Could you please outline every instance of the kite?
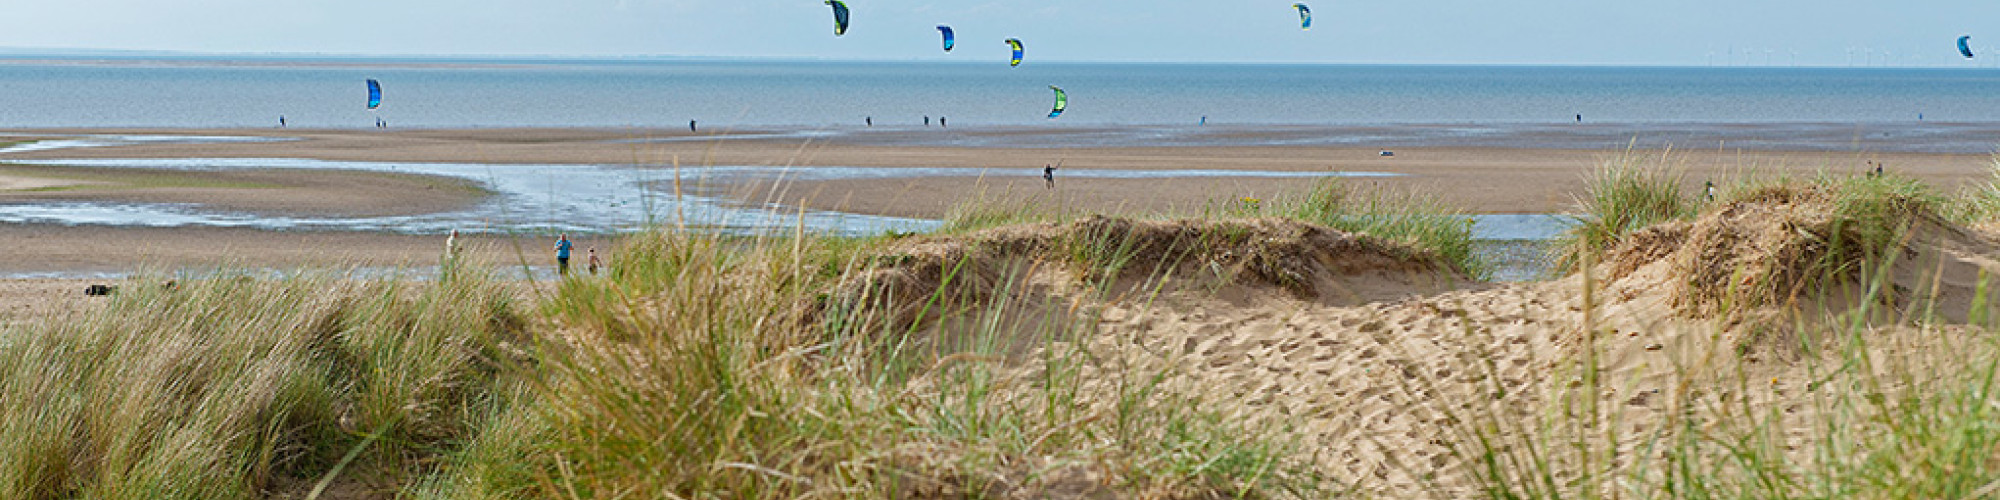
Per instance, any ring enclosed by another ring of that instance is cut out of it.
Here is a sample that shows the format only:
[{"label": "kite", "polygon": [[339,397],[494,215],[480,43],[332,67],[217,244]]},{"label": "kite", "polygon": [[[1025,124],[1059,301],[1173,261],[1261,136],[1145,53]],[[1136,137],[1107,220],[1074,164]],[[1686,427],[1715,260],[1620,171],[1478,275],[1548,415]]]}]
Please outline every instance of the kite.
[{"label": "kite", "polygon": [[845,3],[839,0],[827,0],[825,4],[831,6],[834,19],[834,35],[839,36],[844,35],[849,26],[849,10]]},{"label": "kite", "polygon": [[1311,12],[1307,5],[1303,3],[1295,3],[1294,6],[1298,13],[1300,18],[1301,26],[1302,30],[1309,30],[1311,27]]},{"label": "kite", "polygon": [[1957,41],[1957,45],[1960,52],[1965,58],[1970,59],[1974,58],[1975,56],[1968,44],[1970,36],[1960,36]]},{"label": "kite", "polygon": [[1048,116],[1049,119],[1054,119],[1058,117],[1065,111],[1067,102],[1067,97],[1064,90],[1054,85],[1050,85],[1050,89],[1054,90],[1055,100],[1052,110]]},{"label": "kite", "polygon": [[366,82],[368,90],[368,109],[377,109],[381,103],[382,97],[382,92],[381,87],[378,81],[373,79],[368,79]]},{"label": "kite", "polygon": [[946,52],[951,52],[955,46],[955,38],[953,29],[945,25],[940,25],[936,27],[941,33],[943,41],[943,50]]},{"label": "kite", "polygon": [[1005,41],[1012,48],[1012,54],[1010,66],[1018,66],[1022,63],[1024,51],[1024,47],[1021,41],[1017,38],[1010,38]]}]

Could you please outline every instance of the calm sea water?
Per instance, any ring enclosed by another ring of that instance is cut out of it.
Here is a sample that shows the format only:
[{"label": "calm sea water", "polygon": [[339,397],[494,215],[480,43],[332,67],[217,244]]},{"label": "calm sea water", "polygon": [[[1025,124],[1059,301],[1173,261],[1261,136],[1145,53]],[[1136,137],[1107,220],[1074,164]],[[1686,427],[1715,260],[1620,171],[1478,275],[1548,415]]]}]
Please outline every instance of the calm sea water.
[{"label": "calm sea water", "polygon": [[[372,127],[377,116],[398,127],[684,127],[691,118],[711,127],[858,128],[870,116],[878,127],[922,127],[923,116],[948,117],[955,127],[1068,127],[1193,126],[1206,116],[1210,125],[1327,125],[1470,124],[1487,125],[1573,123],[1580,113],[1587,123],[1660,124],[1914,123],[1920,114],[1932,122],[2000,123],[2000,71],[1969,69],[1828,69],[1306,66],[1032,63],[1014,69],[1002,64],[736,61],[503,61],[309,59],[225,59],[186,58],[14,59],[0,63],[0,127],[274,127],[280,114],[296,127]],[[1048,85],[1060,85],[1069,92],[1069,111],[1057,121],[1045,119],[1053,100]],[[364,79],[379,78],[386,90],[381,110],[366,110]]]}]

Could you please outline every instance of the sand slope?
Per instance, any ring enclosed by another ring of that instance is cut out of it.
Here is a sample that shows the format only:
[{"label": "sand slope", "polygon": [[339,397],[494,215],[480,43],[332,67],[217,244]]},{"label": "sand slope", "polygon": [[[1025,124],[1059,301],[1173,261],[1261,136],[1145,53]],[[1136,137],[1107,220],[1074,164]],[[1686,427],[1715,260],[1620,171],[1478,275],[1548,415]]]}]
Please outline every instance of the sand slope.
[{"label": "sand slope", "polygon": [[[1798,255],[1827,228],[1824,199],[1802,196],[1720,208],[1699,221],[1662,227],[1607,254],[1591,273],[1549,282],[1494,286],[1463,282],[1446,269],[1398,262],[1378,247],[1330,243],[1356,237],[1272,220],[1209,225],[1104,221],[996,230],[963,239],[923,240],[901,248],[893,264],[869,278],[902,305],[940,290],[938,281],[919,279],[961,259],[991,268],[970,290],[1015,290],[1010,300],[1039,306],[1017,308],[1010,318],[1047,318],[1083,336],[1037,349],[1079,348],[1090,355],[1085,377],[1107,415],[1135,378],[1157,380],[1161,398],[1190,398],[1286,437],[1332,490],[1354,490],[1391,498],[1478,496],[1480,480],[1519,483],[1530,478],[1493,476],[1471,459],[1481,435],[1505,443],[1534,443],[1557,470],[1575,471],[1585,459],[1632,465],[1678,435],[1712,440],[1768,438],[1777,453],[1801,468],[1813,465],[1845,398],[1920,393],[1981,347],[1960,323],[1983,275],[2000,274],[1991,256],[2000,250],[1987,236],[1925,220],[1890,282],[1896,296],[1866,316],[1848,314],[1858,304],[1839,278],[1815,284],[1833,300],[1800,309],[1801,282],[1795,272],[1767,305],[1741,314],[1723,314],[1691,298],[1726,293],[1729,281],[1697,269],[1717,263],[1751,269],[1733,276],[1738,281],[1783,273],[1747,264],[1777,254]],[[1207,272],[1255,261],[1230,259],[1241,246],[1199,254],[1149,272],[1124,273],[1097,289],[1040,245],[1066,232],[1100,231],[1114,226],[1164,242],[1156,232],[1247,230],[1250,240],[1297,233],[1305,244],[1264,247],[1310,276],[1307,292],[1266,276]],[[1861,388],[1829,383],[1845,344],[1878,363],[1860,374],[1912,378],[1906,385]],[[1803,329],[1769,328],[1776,319],[1796,317],[1821,325],[1835,318],[1859,317],[1879,322],[1855,331],[1820,325]],[[1900,322],[1881,310],[1916,311],[1932,306],[1941,313],[1929,323]],[[1020,356],[1020,380],[1038,380],[1041,356]],[[1613,469],[1643,479],[1660,473],[1627,466]],[[944,312],[932,333],[958,331]],[[1508,446],[1502,456],[1527,460],[1525,446]],[[1047,328],[1050,322],[1024,321],[1010,328]],[[1737,428],[1767,418],[1769,428]],[[1731,246],[1698,244],[1733,237]],[[1857,332],[1870,340],[1856,343],[1845,336]],[[1288,255],[1281,248],[1312,249]]]}]

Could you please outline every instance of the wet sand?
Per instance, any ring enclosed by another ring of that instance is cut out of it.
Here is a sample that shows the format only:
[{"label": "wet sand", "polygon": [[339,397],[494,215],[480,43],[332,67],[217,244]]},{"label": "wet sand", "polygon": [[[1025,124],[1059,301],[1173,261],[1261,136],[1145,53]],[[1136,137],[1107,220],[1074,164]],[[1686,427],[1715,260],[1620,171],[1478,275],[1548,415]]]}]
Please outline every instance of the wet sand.
[{"label": "wet sand", "polygon": [[0,165],[0,203],[27,203],[51,201],[186,204],[199,204],[217,210],[275,216],[308,217],[374,217],[423,214],[468,208],[488,194],[475,183],[466,180],[405,174],[312,170],[201,171]]}]

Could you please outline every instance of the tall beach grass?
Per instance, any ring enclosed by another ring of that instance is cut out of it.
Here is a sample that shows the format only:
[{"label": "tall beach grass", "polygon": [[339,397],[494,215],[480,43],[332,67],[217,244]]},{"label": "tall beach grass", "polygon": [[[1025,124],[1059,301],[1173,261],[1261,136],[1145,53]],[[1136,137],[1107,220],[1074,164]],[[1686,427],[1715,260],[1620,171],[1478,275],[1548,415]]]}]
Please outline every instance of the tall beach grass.
[{"label": "tall beach grass", "polygon": [[445,450],[479,432],[466,413],[488,403],[502,378],[503,345],[521,335],[525,320],[514,312],[513,296],[490,278],[471,276],[434,287],[391,281],[359,282],[325,273],[270,280],[222,277],[173,283],[139,280],[126,283],[105,310],[7,330],[0,347],[0,496],[15,498],[255,498],[278,494],[305,495],[327,483],[353,490],[393,491],[400,483],[428,472]]}]

